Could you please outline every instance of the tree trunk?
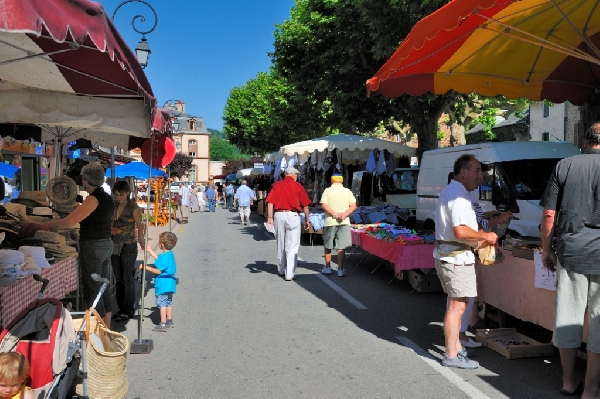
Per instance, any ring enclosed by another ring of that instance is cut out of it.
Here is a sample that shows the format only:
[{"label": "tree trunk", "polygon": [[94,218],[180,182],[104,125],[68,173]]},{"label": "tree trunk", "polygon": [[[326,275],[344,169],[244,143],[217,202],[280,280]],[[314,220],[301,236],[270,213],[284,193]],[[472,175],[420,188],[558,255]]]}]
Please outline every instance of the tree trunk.
[{"label": "tree trunk", "polygon": [[438,126],[437,121],[441,115],[441,112],[437,118],[431,118],[427,120],[423,121],[417,125],[413,125],[417,135],[419,145],[417,150],[417,154],[419,165],[421,162],[422,156],[424,151],[435,149],[438,147],[438,143],[437,134]]}]

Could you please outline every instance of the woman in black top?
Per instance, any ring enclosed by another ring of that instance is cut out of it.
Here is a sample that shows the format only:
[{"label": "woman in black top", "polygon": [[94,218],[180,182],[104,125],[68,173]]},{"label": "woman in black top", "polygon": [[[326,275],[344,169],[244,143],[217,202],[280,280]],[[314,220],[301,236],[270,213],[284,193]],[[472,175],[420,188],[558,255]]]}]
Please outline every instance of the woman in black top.
[{"label": "woman in black top", "polygon": [[[82,187],[90,194],[81,205],[63,219],[40,224],[47,226],[52,230],[70,227],[80,222],[79,259],[79,265],[82,283],[81,290],[85,306],[90,307],[100,291],[101,283],[93,280],[91,276],[94,272],[106,279],[110,279],[110,258],[113,251],[113,243],[111,237],[111,228],[114,211],[113,199],[101,187],[104,182],[104,168],[98,163],[92,163],[82,167]],[[110,287],[106,288],[96,307],[97,310],[109,328],[112,314],[112,305]]]}]

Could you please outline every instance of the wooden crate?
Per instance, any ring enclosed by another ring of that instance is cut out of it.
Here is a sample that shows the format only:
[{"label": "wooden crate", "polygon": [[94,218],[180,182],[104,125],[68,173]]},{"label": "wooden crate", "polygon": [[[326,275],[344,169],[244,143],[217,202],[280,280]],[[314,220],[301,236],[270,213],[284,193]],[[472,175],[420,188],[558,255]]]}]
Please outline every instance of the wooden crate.
[{"label": "wooden crate", "polygon": [[418,270],[409,270],[409,280],[411,285],[416,291],[423,292],[441,292],[443,291],[441,283],[436,273],[425,274]]},{"label": "wooden crate", "polygon": [[530,249],[525,246],[516,246],[512,248],[512,256],[515,257],[527,259],[532,260],[534,259],[534,249]]},{"label": "wooden crate", "polygon": [[509,359],[523,358],[527,357],[554,356],[554,346],[550,343],[540,343],[533,339],[516,332],[516,328],[501,328],[497,329],[478,329],[476,332],[476,337],[479,342]]}]

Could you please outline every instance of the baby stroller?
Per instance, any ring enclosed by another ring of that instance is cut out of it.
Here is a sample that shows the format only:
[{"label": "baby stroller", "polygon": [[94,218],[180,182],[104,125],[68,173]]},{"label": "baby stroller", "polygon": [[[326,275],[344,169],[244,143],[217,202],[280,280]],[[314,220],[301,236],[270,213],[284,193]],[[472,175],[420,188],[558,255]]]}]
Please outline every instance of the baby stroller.
[{"label": "baby stroller", "polygon": [[36,274],[32,277],[43,284],[37,296],[37,300],[33,302],[14,319],[2,332],[0,336],[0,353],[18,351],[27,358],[30,364],[31,387],[35,398],[64,398],[71,384],[73,376],[69,376],[66,372],[67,366],[67,350],[70,341],[75,340],[75,335],[70,314],[59,300],[53,299],[41,299],[49,281]]},{"label": "baby stroller", "polygon": [[[74,354],[80,352],[82,369],[80,374],[83,384],[83,397],[87,399],[87,372],[85,350],[80,350],[84,345],[85,336],[84,331],[86,323],[84,322],[76,335],[71,314],[65,309],[60,301],[55,299],[41,299],[49,281],[36,274],[32,277],[37,281],[42,282],[42,287],[38,293],[37,300],[28,306],[0,335],[0,352],[18,351],[28,359],[30,366],[31,387],[34,392],[34,397],[38,399],[64,399],[71,393],[73,381],[78,372],[80,361]],[[94,273],[91,278],[102,283],[101,289],[92,306],[94,308],[109,282],[108,280]]]}]

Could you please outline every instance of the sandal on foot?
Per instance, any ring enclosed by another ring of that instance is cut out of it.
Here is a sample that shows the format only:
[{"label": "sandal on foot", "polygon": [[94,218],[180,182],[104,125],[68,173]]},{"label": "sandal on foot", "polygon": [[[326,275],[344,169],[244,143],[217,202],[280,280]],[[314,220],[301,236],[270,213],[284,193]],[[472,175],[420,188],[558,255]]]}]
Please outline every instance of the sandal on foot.
[{"label": "sandal on foot", "polygon": [[570,392],[563,389],[562,389],[558,391],[561,395],[566,396],[577,396],[584,392],[584,381],[580,381],[576,388],[572,391]]}]

